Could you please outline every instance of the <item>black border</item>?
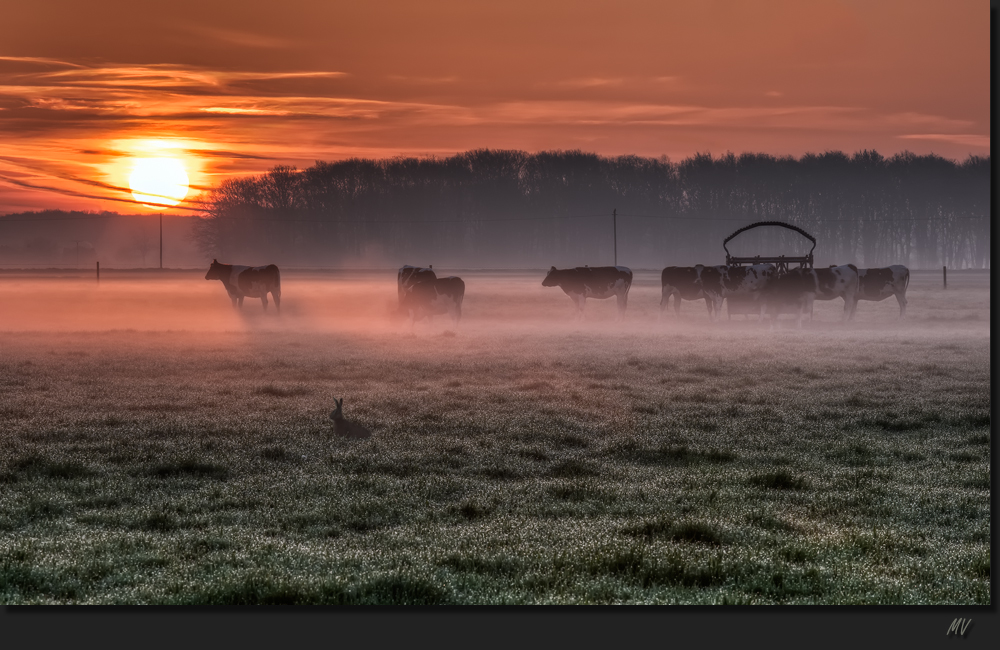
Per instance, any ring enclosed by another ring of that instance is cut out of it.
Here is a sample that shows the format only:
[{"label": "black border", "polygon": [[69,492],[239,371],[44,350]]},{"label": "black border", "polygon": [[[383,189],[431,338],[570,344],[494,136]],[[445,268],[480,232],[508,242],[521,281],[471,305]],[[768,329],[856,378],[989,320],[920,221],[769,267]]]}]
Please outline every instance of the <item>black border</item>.
[{"label": "black border", "polygon": [[[99,647],[172,648],[249,645],[285,648],[307,643],[326,648],[358,643],[367,645],[431,643],[438,647],[548,647],[666,648],[674,644],[746,644],[758,641],[783,645],[887,647],[913,648],[939,647],[942,642],[958,647],[999,647],[997,605],[991,600],[997,581],[991,574],[990,606],[652,606],[418,607],[290,608],[266,607],[114,607],[0,606],[0,648],[69,646],[93,643]],[[990,0],[990,72],[991,132],[995,129],[994,83],[996,0]],[[971,619],[964,636],[947,633],[955,618]],[[996,213],[996,171],[991,184],[991,216]],[[996,493],[995,464],[991,444],[991,494]],[[995,502],[991,501],[991,532],[996,518]],[[991,230],[991,246],[996,247],[996,231]],[[995,549],[995,536],[991,535],[991,557]],[[996,279],[991,267],[991,286]]]}]

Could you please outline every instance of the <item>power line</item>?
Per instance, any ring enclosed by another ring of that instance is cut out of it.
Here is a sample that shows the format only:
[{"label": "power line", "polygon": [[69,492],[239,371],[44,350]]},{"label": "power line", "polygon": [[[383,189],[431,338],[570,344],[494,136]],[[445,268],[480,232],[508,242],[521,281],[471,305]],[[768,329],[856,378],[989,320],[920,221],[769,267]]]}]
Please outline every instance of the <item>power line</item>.
[{"label": "power line", "polygon": [[[471,224],[501,222],[521,222],[612,217],[608,212],[598,214],[566,215],[475,219],[386,219],[372,220],[308,219],[277,217],[232,217],[222,216],[196,217],[192,215],[166,215],[170,217],[193,218],[246,222],[293,223],[311,223],[345,225],[412,224],[458,223]],[[817,218],[801,219],[799,223],[822,223],[843,222],[848,223],[942,221],[967,220],[988,220],[990,215],[976,216],[929,217],[921,218],[892,217],[871,219]],[[141,215],[102,214],[56,217],[24,218],[11,218],[0,216],[0,223],[67,221],[81,221],[90,219],[139,218],[150,217],[158,215]],[[666,220],[677,220],[711,222],[749,222],[758,217],[719,217],[664,215],[655,215],[623,213],[617,216]]]}]

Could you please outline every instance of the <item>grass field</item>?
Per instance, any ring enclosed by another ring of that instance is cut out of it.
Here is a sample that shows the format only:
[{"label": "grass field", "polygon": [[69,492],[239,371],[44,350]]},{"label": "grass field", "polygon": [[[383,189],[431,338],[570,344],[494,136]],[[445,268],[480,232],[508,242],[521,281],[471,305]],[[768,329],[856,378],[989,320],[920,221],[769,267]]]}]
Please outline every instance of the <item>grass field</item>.
[{"label": "grass field", "polygon": [[[861,303],[854,324],[839,323],[842,301],[816,304],[815,320],[796,331],[787,315],[775,330],[741,317],[710,324],[703,302],[684,303],[680,320],[670,311],[658,322],[659,274],[638,271],[625,323],[614,323],[614,301],[589,301],[587,321],[575,323],[569,297],[540,285],[544,272],[458,272],[467,282],[465,317],[457,329],[444,316],[410,327],[389,317],[396,293],[394,273],[284,273],[281,317],[251,299],[236,313],[218,281],[205,282],[203,272],[105,273],[101,283],[70,273],[0,273],[0,603],[369,604],[659,603],[666,604],[990,604],[990,287],[987,273],[952,273],[945,292],[936,273],[913,274],[907,320],[896,322],[896,302]],[[375,432],[368,441],[334,439],[329,415],[335,397],[344,398],[344,414]]]}]

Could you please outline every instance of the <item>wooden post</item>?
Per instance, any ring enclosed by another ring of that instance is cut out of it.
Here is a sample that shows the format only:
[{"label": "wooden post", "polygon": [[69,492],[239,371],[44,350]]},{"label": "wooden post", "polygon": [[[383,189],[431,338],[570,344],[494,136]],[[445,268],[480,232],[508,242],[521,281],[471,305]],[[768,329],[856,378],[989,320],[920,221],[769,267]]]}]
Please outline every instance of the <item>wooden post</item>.
[{"label": "wooden post", "polygon": [[943,265],[943,283],[944,289],[947,289],[947,267]]},{"label": "wooden post", "polygon": [[617,220],[616,209],[613,209],[613,219],[614,241],[614,265],[617,266],[617,228],[616,224]]},{"label": "wooden post", "polygon": [[162,270],[163,266],[163,240],[162,217],[162,212],[159,216],[160,242],[159,244],[160,262],[159,268]]},{"label": "wooden post", "polygon": [[100,278],[100,268],[99,261],[97,261],[96,264],[96,279],[99,284]]}]

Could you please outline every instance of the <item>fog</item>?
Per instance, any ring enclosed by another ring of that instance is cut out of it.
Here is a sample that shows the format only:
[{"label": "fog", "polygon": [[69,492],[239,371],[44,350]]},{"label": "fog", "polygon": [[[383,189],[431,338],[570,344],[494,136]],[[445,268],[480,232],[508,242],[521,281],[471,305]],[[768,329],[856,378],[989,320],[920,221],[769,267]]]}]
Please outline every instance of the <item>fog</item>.
[{"label": "fog", "polygon": [[[457,328],[446,314],[418,321],[413,327],[397,314],[396,271],[334,272],[285,271],[282,275],[282,295],[280,315],[272,302],[265,313],[259,299],[247,298],[242,308],[234,309],[220,281],[204,279],[205,270],[150,272],[103,271],[99,283],[93,273],[61,272],[9,272],[0,274],[0,332],[97,332],[117,330],[208,332],[302,332],[425,337],[431,336],[548,335],[565,332],[660,335],[669,343],[671,333],[711,337],[770,330],[755,317],[735,316],[710,323],[704,301],[683,301],[680,318],[675,317],[672,303],[661,315],[659,271],[636,270],[624,322],[617,322],[615,300],[587,300],[585,320],[577,320],[573,303],[558,287],[541,287],[545,271],[492,272],[437,268],[439,276],[458,275],[467,283],[462,319]],[[914,272],[909,286],[907,319],[899,323],[896,299],[859,303],[855,322],[841,324],[843,300],[816,302],[813,321],[804,323],[803,332],[868,332],[880,336],[890,332],[989,329],[989,274],[984,272],[950,272],[946,291],[940,273]],[[794,318],[787,315],[780,318],[778,331],[794,328]]]}]

